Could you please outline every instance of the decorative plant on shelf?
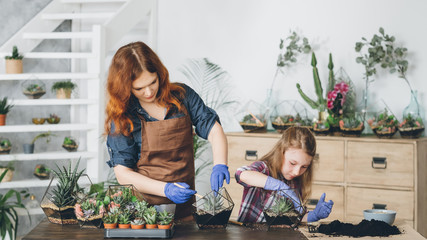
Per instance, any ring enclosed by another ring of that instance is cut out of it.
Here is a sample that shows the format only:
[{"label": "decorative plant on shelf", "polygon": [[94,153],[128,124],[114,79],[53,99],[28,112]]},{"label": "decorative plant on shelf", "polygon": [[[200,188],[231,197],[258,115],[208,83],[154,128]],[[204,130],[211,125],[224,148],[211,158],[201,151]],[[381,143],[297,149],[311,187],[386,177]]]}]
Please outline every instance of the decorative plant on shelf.
[{"label": "decorative plant on shelf", "polygon": [[68,136],[66,137],[65,137],[63,142],[62,147],[68,151],[69,152],[73,152],[77,151],[78,147],[78,145],[76,141],[73,137]]},{"label": "decorative plant on shelf", "polygon": [[55,114],[50,114],[48,118],[46,119],[49,124],[56,124],[60,122],[60,118]]},{"label": "decorative plant on shelf", "polygon": [[170,229],[171,227],[171,223],[174,217],[174,214],[170,213],[165,210],[163,211],[158,213],[158,228],[161,229]]},{"label": "decorative plant on shelf", "polygon": [[6,124],[6,117],[9,112],[13,107],[15,105],[8,104],[8,99],[9,98],[5,97],[0,101],[0,126],[2,126]]},{"label": "decorative plant on shelf", "polygon": [[49,131],[44,133],[39,134],[35,137],[33,139],[30,144],[23,144],[24,152],[24,153],[29,154],[33,153],[34,151],[34,147],[36,140],[37,140],[41,138],[46,138],[46,143],[49,143],[51,139],[51,136],[56,136]]},{"label": "decorative plant on shelf", "polygon": [[400,123],[398,127],[400,134],[402,138],[419,138],[423,132],[425,128],[422,118],[419,116],[414,116],[413,117],[411,113],[408,113],[404,118],[402,122]]},{"label": "decorative plant on shelf", "polygon": [[52,92],[56,92],[56,94],[57,98],[62,99],[67,99],[71,98],[71,93],[77,86],[76,84],[70,81],[60,81],[54,83],[51,88]]},{"label": "decorative plant on shelf", "polygon": [[46,88],[44,83],[42,81],[36,80],[28,80],[22,83],[22,93],[30,99],[38,99],[43,96],[46,92]]},{"label": "decorative plant on shelf", "polygon": [[[56,164],[57,170],[52,170],[54,174],[54,178],[52,178],[50,183],[42,199],[41,206],[46,215],[51,223],[60,224],[78,224],[74,211],[74,207],[77,201],[76,193],[79,188],[78,183],[79,178],[83,175],[84,170],[78,171],[78,167],[80,162],[80,158],[73,169],[72,169],[70,161],[68,168],[64,166],[60,167]],[[53,180],[58,181],[56,186],[51,185]]]},{"label": "decorative plant on shelf", "polygon": [[[18,214],[16,210],[18,208],[24,209],[27,213],[31,224],[31,218],[27,208],[25,206],[22,201],[23,197],[25,198],[29,194],[25,191],[17,191],[13,189],[9,189],[4,195],[0,193],[0,235],[2,239],[9,239],[5,237],[8,235],[10,239],[16,239],[18,227],[19,227],[19,221]],[[8,172],[7,170],[0,174],[0,181],[1,183]],[[15,197],[15,200],[12,199]]]},{"label": "decorative plant on shelf", "polygon": [[340,121],[340,128],[343,136],[346,137],[359,137],[364,129],[364,123],[355,117],[351,117],[349,118],[345,118],[341,120]]},{"label": "decorative plant on shelf", "polygon": [[34,175],[38,178],[43,180],[44,179],[49,179],[51,171],[50,169],[43,164],[37,164],[34,170]]},{"label": "decorative plant on shelf", "polygon": [[0,137],[0,154],[9,154],[12,147],[12,145],[9,139],[7,138]]},{"label": "decorative plant on shelf", "polygon": [[9,74],[18,74],[23,72],[23,67],[22,60],[24,56],[23,55],[19,53],[17,46],[13,46],[12,53],[12,55],[10,56],[5,56],[6,64],[6,73]]},{"label": "decorative plant on shelf", "polygon": [[398,124],[399,124],[394,114],[389,115],[387,109],[383,109],[385,110],[381,112],[376,116],[368,120],[368,123],[375,134],[380,138],[391,138],[396,133]]},{"label": "decorative plant on shelf", "polygon": [[[313,100],[306,95],[302,90],[299,83],[296,84],[298,91],[305,102],[313,109],[315,109],[319,111],[319,120],[321,121],[325,121],[324,116],[320,117],[320,112],[325,112],[327,109],[327,100],[328,99],[323,96],[323,90],[317,67],[317,61],[314,52],[312,54],[312,59],[311,64],[313,68],[313,75],[315,90],[317,98],[317,101]],[[334,67],[332,59],[332,55],[330,53],[329,58],[329,62],[328,67],[329,71],[328,90],[329,88],[333,89],[334,84],[335,86],[335,81],[334,77],[333,68]]]},{"label": "decorative plant on shelf", "polygon": [[4,172],[8,172],[7,173],[4,177],[2,181],[4,182],[8,182],[12,180],[14,171],[15,170],[14,163],[12,160],[11,162],[9,162],[5,165],[0,165],[0,175],[4,173]]},{"label": "decorative plant on shelf", "polygon": [[314,132],[316,136],[325,136],[329,135],[330,130],[330,126],[328,121],[318,121],[320,120],[313,122],[313,132]]}]

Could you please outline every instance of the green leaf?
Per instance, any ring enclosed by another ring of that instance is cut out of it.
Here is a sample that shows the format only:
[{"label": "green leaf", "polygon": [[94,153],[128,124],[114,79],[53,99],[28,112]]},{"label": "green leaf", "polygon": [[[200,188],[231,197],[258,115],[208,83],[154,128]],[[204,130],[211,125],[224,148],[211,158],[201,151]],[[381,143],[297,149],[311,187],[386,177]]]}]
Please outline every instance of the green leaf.
[{"label": "green leaf", "polygon": [[384,30],[381,26],[379,29],[379,32],[382,34],[384,34]]}]

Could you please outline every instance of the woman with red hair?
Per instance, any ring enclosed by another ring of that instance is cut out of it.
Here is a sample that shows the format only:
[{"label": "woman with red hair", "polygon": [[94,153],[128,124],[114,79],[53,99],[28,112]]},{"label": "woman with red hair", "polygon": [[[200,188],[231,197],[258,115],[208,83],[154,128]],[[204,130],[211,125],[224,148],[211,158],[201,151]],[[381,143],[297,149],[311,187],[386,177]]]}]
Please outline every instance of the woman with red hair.
[{"label": "woman with red hair", "polygon": [[212,190],[218,191],[225,179],[229,184],[229,174],[227,164],[227,141],[216,112],[205,105],[203,101],[194,90],[184,84],[170,83],[169,78],[169,73],[156,54],[144,42],[134,42],[121,47],[113,57],[109,71],[107,86],[108,100],[106,111],[105,131],[108,136],[107,145],[110,158],[107,164],[114,169],[119,184],[133,184],[143,195],[148,202],[155,205],[176,203],[175,219],[191,219],[191,206],[194,201],[195,178],[193,144],[193,124],[198,135],[203,138],[209,140],[212,146],[214,167],[210,178]]}]

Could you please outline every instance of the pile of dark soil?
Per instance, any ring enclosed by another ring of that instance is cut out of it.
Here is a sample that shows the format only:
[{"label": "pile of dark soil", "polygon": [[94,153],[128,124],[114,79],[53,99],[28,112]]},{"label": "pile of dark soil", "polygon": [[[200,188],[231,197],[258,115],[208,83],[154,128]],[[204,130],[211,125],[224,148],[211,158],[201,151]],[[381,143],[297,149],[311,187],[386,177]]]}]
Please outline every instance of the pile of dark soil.
[{"label": "pile of dark soil", "polygon": [[343,223],[337,220],[336,220],[328,224],[321,224],[318,228],[318,233],[323,233],[329,235],[350,236],[354,237],[373,236],[385,236],[401,234],[400,230],[396,226],[392,226],[382,221],[373,220],[367,221],[369,220],[362,220],[359,224],[355,225],[348,223]]}]

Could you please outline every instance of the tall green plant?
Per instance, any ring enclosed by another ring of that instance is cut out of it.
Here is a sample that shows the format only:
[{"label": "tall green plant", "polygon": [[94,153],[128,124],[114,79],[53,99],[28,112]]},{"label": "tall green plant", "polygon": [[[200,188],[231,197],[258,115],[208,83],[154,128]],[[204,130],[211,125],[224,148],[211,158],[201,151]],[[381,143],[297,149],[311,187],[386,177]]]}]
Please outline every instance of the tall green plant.
[{"label": "tall green plant", "polygon": [[[6,236],[7,233],[12,239],[16,239],[19,221],[18,215],[15,208],[21,208],[26,211],[31,223],[31,218],[29,214],[28,210],[23,203],[21,194],[26,194],[26,191],[21,191],[19,192],[11,188],[6,194],[0,194],[0,234],[3,240]],[[1,182],[9,170],[9,168],[0,175],[0,182]],[[16,200],[12,201],[13,196],[15,196]]]},{"label": "tall green plant", "polygon": [[[312,54],[312,59],[311,64],[313,68],[313,77],[315,89],[316,97],[317,95],[317,100],[314,100],[309,97],[305,94],[301,88],[299,83],[296,84],[297,89],[304,101],[308,103],[311,108],[316,109],[319,111],[325,111],[327,108],[327,99],[326,97],[327,91],[324,97],[323,94],[323,90],[322,85],[317,67],[317,61],[314,51]],[[332,89],[335,84],[335,80],[333,70],[334,64],[333,66],[332,56],[333,55],[329,54],[329,62],[328,66],[329,72],[328,89]]]},{"label": "tall green plant", "polygon": [[67,169],[64,165],[61,169],[57,164],[57,170],[52,170],[58,179],[58,183],[56,187],[51,191],[53,192],[52,201],[58,208],[66,206],[75,206],[76,200],[74,193],[78,187],[77,182],[81,175],[83,174],[84,170],[78,171],[78,167],[80,160],[79,159],[73,170],[71,167],[71,161]]},{"label": "tall green plant", "polygon": [[8,104],[8,99],[9,98],[5,97],[0,101],[0,114],[7,114],[11,109],[15,105]]}]

